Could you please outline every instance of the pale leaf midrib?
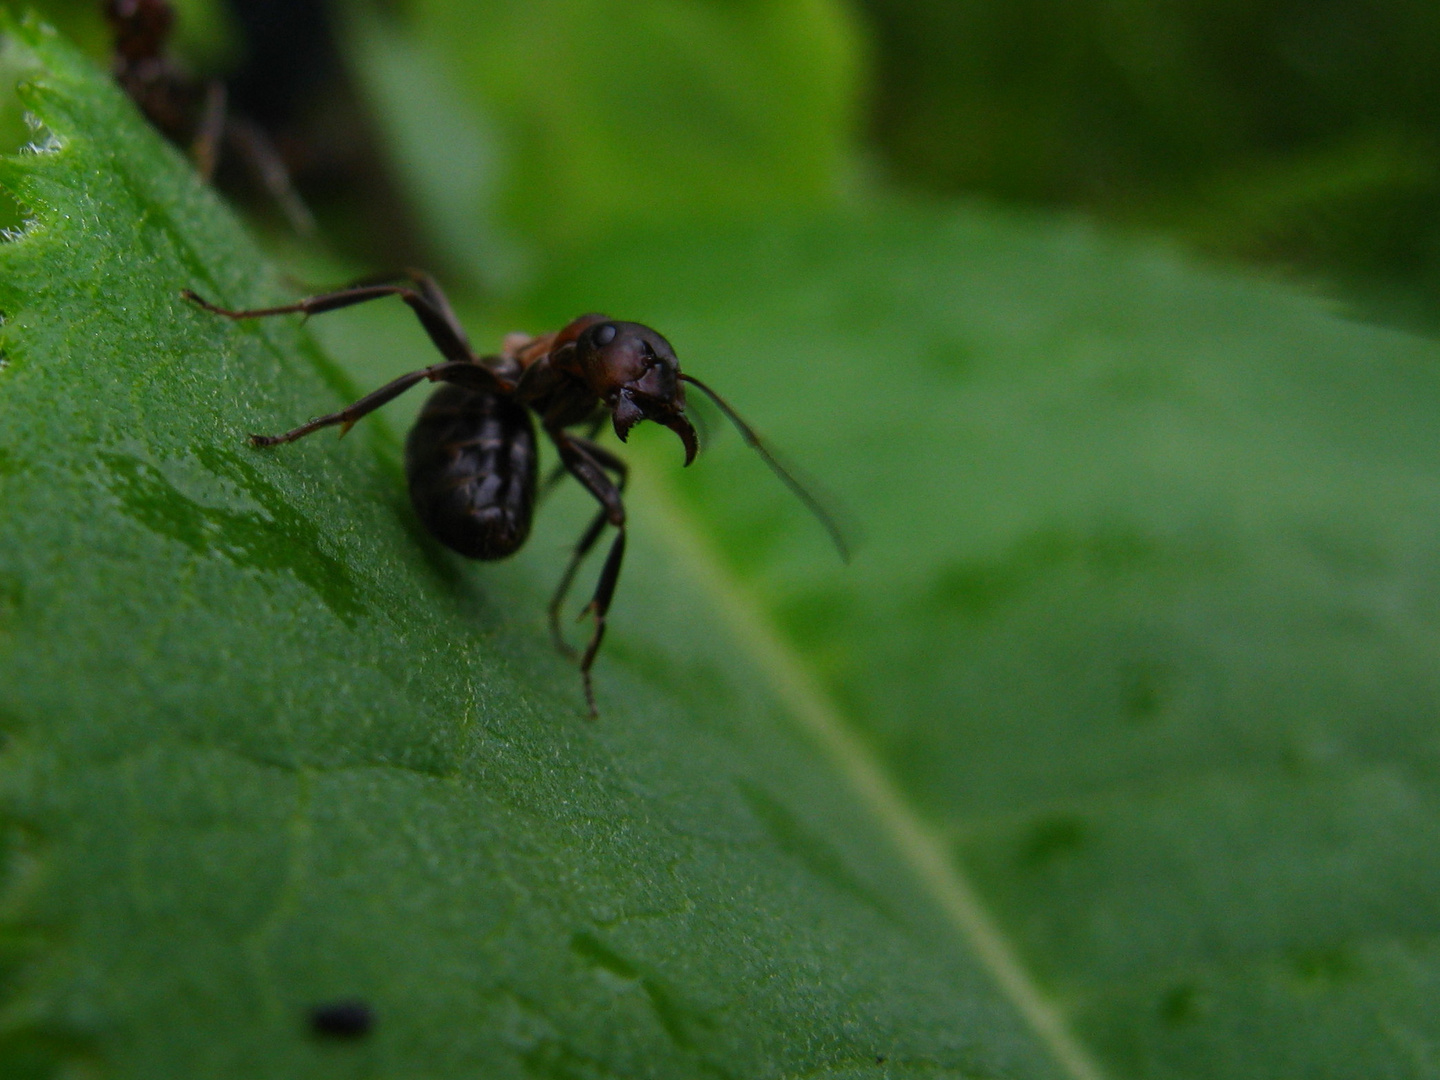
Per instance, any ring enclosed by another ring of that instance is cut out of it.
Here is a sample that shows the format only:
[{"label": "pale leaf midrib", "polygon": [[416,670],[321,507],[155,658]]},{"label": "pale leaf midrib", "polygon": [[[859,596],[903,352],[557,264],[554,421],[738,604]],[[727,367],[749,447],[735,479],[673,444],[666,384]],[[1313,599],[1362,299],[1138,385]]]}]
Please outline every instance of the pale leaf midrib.
[{"label": "pale leaf midrib", "polygon": [[1062,1015],[1041,991],[987,911],[966,875],[947,855],[947,849],[909,805],[883,769],[847,729],[839,713],[757,605],[746,601],[746,590],[727,569],[690,515],[682,509],[667,482],[642,453],[632,461],[633,477],[645,491],[647,515],[661,521],[656,530],[713,600],[736,640],[766,674],[790,712],[846,779],[946,918],[1060,1066],[1074,1080],[1105,1080],[1105,1074],[1070,1031]]}]

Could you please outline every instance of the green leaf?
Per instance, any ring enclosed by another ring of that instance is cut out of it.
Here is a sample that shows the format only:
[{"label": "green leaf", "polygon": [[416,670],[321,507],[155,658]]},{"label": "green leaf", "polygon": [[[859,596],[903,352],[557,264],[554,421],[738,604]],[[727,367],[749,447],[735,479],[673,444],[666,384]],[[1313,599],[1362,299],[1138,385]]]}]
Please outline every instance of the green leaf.
[{"label": "green leaf", "polygon": [[577,259],[536,297],[537,323],[583,305],[663,325],[686,363],[838,493],[868,541],[846,575],[829,571],[822,535],[733,437],[685,477],[685,515],[723,556],[726,607],[780,685],[815,685],[789,698],[825,739],[833,723],[856,733],[836,754],[860,778],[875,770],[944,845],[946,872],[970,883],[1014,960],[1046,993],[1105,1075],[1142,1077],[1437,1076],[1440,903],[1440,346],[1345,321],[1308,296],[1191,267],[1172,252],[1120,245],[1081,226],[899,205],[797,229],[732,233],[685,246],[637,236]]},{"label": "green leaf", "polygon": [[[43,68],[23,97],[48,128],[45,151],[5,162],[3,179],[36,220],[23,238],[0,249],[5,365],[0,371],[0,767],[5,845],[0,933],[0,1061],[7,1076],[875,1076],[880,1056],[897,1075],[1058,1076],[1046,1047],[966,947],[871,811],[825,762],[662,536],[663,489],[636,484],[635,547],[598,679],[603,719],[585,720],[576,672],[549,649],[541,612],[575,519],[543,529],[517,564],[475,567],[441,550],[414,526],[399,477],[396,441],[377,419],[340,444],[319,438],[271,453],[245,447],[246,431],[278,429],[356,393],[289,320],[233,325],[183,303],[182,286],[240,306],[280,297],[273,276],[230,216],[98,72],[39,29],[9,27]],[[355,1044],[332,1045],[306,1031],[307,1008],[354,997],[374,1008],[375,1032]]]},{"label": "green leaf", "polygon": [[[866,541],[853,567],[838,569],[819,531],[732,436],[676,481],[679,451],[668,432],[636,431],[630,556],[598,674],[602,720],[583,720],[575,672],[549,651],[540,612],[587,507],[573,496],[543,506],[537,534],[515,563],[473,566],[442,552],[411,523],[390,429],[374,417],[342,443],[318,438],[266,453],[244,447],[245,431],[279,429],[357,393],[301,331],[282,320],[231,326],[179,302],[184,285],[237,305],[284,295],[239,229],[98,74],[34,30],[22,32],[47,69],[28,99],[60,146],[5,165],[5,179],[38,224],[0,252],[0,719],[6,855],[0,911],[0,1063],[17,1075],[214,1076],[1411,1076],[1435,1075],[1436,723],[1438,347],[1344,322],[1307,299],[1064,226],[904,205],[716,236],[635,235],[576,260],[532,299],[537,328],[597,307],[662,326],[683,357],[844,502]],[[373,1004],[378,1026],[367,1041],[332,1046],[306,1034],[307,1007],[354,996]]]}]

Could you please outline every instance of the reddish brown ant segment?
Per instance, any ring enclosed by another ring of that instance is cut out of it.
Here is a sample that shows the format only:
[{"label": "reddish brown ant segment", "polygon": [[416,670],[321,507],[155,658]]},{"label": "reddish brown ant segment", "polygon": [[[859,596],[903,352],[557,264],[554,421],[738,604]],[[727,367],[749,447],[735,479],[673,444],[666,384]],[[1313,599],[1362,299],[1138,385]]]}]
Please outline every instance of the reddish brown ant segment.
[{"label": "reddish brown ant segment", "polygon": [[253,122],[228,110],[225,85],[218,80],[199,80],[183,70],[167,55],[167,44],[174,26],[175,12],[167,0],[101,0],[115,42],[113,73],[118,83],[152,123],[168,140],[189,152],[198,173],[208,182],[213,176],[223,147],[246,165],[255,180],[284,213],[297,233],[308,236],[315,231],[314,219],[294,189],[285,163],[265,132]]},{"label": "reddish brown ant segment", "polygon": [[[597,715],[590,672],[603,639],[624,556],[627,523],[622,497],[628,472],[625,462],[592,440],[606,414],[622,443],[636,424],[649,420],[671,429],[681,440],[688,466],[699,450],[695,431],[685,413],[684,382],[695,386],[711,398],[771,468],[824,525],[845,560],[849,555],[842,533],[820,503],[781,466],[748,424],[705,384],[681,372],[671,343],[650,327],[594,314],[580,316],[555,333],[534,337],[511,335],[498,355],[480,357],[472,349],[439,286],[426,274],[412,270],[388,280],[375,279],[285,305],[249,310],[224,309],[185,289],[184,297],[206,310],[234,320],[292,314],[318,314],[389,296],[398,297],[414,311],[444,361],[403,375],[346,407],[276,436],[250,435],[251,444],[264,447],[292,442],[323,428],[338,425],[342,435],[362,417],[424,381],[443,384],[429,397],[407,439],[405,459],[410,495],[418,517],[435,538],[464,556],[486,560],[503,558],[521,548],[529,533],[537,492],[537,449],[532,413],[558,452],[563,470],[575,478],[599,504],[598,512],[576,545],[548,608],[552,636],[559,651],[579,664],[590,718]],[[578,655],[561,632],[560,612],[579,567],[609,525],[617,530],[591,598],[580,617],[593,617],[592,637]]]}]

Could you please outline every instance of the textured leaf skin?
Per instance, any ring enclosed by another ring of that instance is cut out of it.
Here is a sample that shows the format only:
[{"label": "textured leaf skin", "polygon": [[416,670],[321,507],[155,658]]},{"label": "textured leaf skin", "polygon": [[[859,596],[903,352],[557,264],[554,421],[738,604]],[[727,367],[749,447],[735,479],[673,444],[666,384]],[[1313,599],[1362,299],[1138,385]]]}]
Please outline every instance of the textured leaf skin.
[{"label": "textured leaf skin", "polygon": [[1252,281],[1203,272],[1172,253],[1111,241],[1085,227],[920,206],[894,206],[797,230],[723,235],[683,249],[636,237],[577,261],[537,298],[537,322],[586,302],[664,326],[689,370],[710,381],[848,504],[867,542],[847,575],[827,572],[823,539],[732,438],[682,478],[691,508],[824,685],[977,885],[1002,929],[1108,1073],[1122,1078],[1440,1076],[1440,1021],[1435,1010],[1440,937],[1440,346],[1342,320],[1317,300]]},{"label": "textured leaf skin", "polygon": [[[276,453],[247,448],[246,431],[279,429],[354,393],[292,321],[234,326],[182,303],[182,286],[238,306],[284,295],[233,219],[97,71],[40,29],[10,27],[43,69],[23,95],[60,147],[4,163],[4,181],[37,220],[25,238],[0,248],[5,366],[0,371],[0,804],[7,842],[0,924],[0,1068],[8,1076],[842,1077],[889,1076],[1057,1076],[1050,1056],[918,887],[870,816],[797,729],[684,569],[655,539],[656,516],[636,512],[636,545],[600,678],[601,722],[585,721],[575,671],[550,651],[539,614],[576,514],[544,531],[515,565],[469,566],[417,534],[400,482],[396,441],[377,420],[342,442],[317,438]],[[358,997],[375,1010],[374,1034],[344,1046],[311,1038],[303,1019],[312,1005]]]}]

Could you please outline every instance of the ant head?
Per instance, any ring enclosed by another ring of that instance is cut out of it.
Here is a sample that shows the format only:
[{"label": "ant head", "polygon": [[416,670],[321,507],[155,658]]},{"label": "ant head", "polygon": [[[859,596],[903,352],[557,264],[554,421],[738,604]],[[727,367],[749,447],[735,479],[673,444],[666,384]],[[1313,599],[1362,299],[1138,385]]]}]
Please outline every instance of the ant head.
[{"label": "ant head", "polygon": [[849,546],[841,529],[827,509],[780,463],[746,421],[722,397],[701,380],[681,372],[672,347],[662,335],[643,324],[615,321],[597,313],[575,319],[546,342],[552,365],[585,379],[590,389],[611,412],[616,435],[624,442],[631,427],[643,420],[652,420],[676,432],[685,446],[687,466],[693,461],[698,448],[695,430],[685,415],[684,383],[691,384],[707,396],[736,427],[746,443],[757,452],[778,478],[798,497],[828,531],[843,561],[849,561]]},{"label": "ant head", "polygon": [[685,416],[685,398],[678,361],[669,342],[659,333],[639,323],[615,321],[596,315],[583,317],[571,324],[575,351],[573,364],[612,414],[614,430],[623,443],[632,427],[643,420],[651,420],[676,432],[685,447],[687,465],[694,459],[698,446],[694,428]]}]

